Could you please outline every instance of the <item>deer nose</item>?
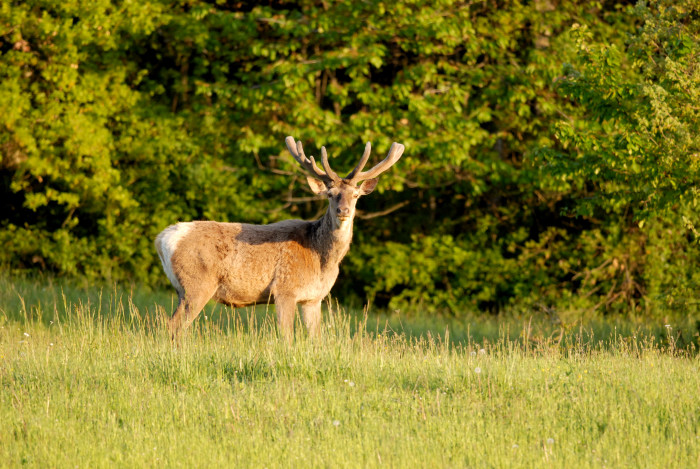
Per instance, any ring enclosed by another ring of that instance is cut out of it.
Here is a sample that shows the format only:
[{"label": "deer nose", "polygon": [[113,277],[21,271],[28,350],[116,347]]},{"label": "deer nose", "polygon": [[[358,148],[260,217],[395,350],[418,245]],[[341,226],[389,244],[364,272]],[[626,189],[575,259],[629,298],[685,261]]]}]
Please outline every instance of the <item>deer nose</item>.
[{"label": "deer nose", "polygon": [[338,216],[345,217],[349,216],[350,214],[350,209],[348,208],[342,208],[338,207],[336,211],[338,215]]}]

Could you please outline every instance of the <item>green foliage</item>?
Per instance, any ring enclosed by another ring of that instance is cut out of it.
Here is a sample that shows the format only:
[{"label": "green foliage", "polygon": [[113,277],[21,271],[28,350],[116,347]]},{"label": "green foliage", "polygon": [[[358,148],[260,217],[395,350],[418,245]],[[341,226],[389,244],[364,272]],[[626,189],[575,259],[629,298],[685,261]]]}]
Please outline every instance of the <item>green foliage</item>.
[{"label": "green foliage", "polygon": [[555,156],[553,163],[565,182],[580,184],[591,183],[593,196],[587,201],[578,205],[579,213],[592,214],[595,208],[618,212],[632,209],[636,219],[642,220],[659,215],[665,210],[683,208],[695,213],[700,193],[697,188],[700,176],[700,122],[697,117],[696,103],[700,94],[700,71],[696,65],[700,51],[700,6],[694,1],[661,1],[647,5],[641,2],[634,11],[642,24],[623,52],[618,45],[601,44],[592,40],[589,28],[576,26],[574,30],[580,54],[577,67],[567,67],[567,74],[559,83],[562,92],[586,109],[586,118],[560,122],[555,135],[567,154]]},{"label": "green foliage", "polygon": [[199,135],[191,135],[186,117],[178,115],[151,98],[154,93],[148,86],[148,72],[128,53],[170,19],[158,4],[145,4],[116,10],[110,1],[93,2],[88,10],[69,2],[59,6],[27,3],[2,9],[4,55],[0,67],[4,85],[0,99],[7,111],[1,118],[5,197],[12,201],[4,210],[0,238],[6,247],[0,260],[16,265],[34,265],[57,272],[94,278],[121,279],[128,277],[152,282],[157,278],[152,240],[161,228],[179,219],[221,216],[235,209],[252,218],[248,202],[254,197],[236,188],[238,179],[245,178],[245,172],[222,171],[215,148],[205,148]]},{"label": "green foliage", "polygon": [[694,1],[659,1],[639,2],[633,12],[639,23],[637,31],[623,44],[608,44],[597,41],[587,26],[576,25],[572,28],[579,53],[574,65],[564,65],[565,76],[558,82],[559,91],[577,105],[579,113],[559,122],[555,128],[557,146],[540,152],[539,164],[545,164],[545,188],[570,195],[572,203],[567,209],[580,216],[598,219],[603,232],[621,232],[620,242],[627,244],[626,255],[614,257],[619,262],[626,257],[627,294],[622,289],[618,293],[629,297],[630,285],[647,310],[663,311],[663,305],[696,304],[691,292],[699,285],[690,265],[700,260],[700,249],[695,241],[700,180],[700,125],[696,104],[700,95],[700,70],[697,65],[700,54],[700,6]]},{"label": "green foliage", "polygon": [[[319,3],[311,1],[255,3],[145,1],[125,4],[111,0],[51,2],[3,2],[0,11],[0,158],[0,243],[0,262],[16,269],[34,268],[70,276],[166,285],[151,240],[167,225],[181,220],[204,219],[265,223],[291,217],[311,218],[324,210],[324,201],[309,201],[305,180],[283,147],[286,134],[300,138],[311,155],[325,144],[337,171],[350,170],[367,140],[373,143],[375,162],[395,140],[406,144],[405,157],[381,179],[378,192],[361,200],[355,241],[334,294],[398,308],[422,307],[456,314],[516,305],[555,308],[560,316],[615,308],[656,314],[646,297],[668,295],[668,279],[677,275],[694,282],[690,267],[700,255],[684,238],[695,225],[697,154],[697,8],[690,3],[629,6],[557,1],[501,1],[497,7],[481,2],[355,2]],[[680,218],[658,218],[663,208],[671,205]],[[633,220],[651,220],[645,231],[640,231]],[[668,227],[672,226],[673,242],[663,244]],[[650,253],[651,246],[661,246],[666,254]]]}]

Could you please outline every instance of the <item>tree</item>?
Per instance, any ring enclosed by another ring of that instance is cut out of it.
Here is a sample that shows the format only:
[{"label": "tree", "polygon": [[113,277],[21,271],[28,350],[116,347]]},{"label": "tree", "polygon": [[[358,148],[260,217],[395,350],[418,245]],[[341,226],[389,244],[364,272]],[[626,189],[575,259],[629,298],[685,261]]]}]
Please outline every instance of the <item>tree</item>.
[{"label": "tree", "polygon": [[590,196],[578,203],[577,212],[583,214],[593,214],[595,209],[610,211],[631,210],[635,219],[641,223],[679,205],[697,206],[700,180],[700,122],[697,103],[700,92],[700,69],[697,64],[700,53],[700,5],[692,1],[655,1],[648,4],[642,1],[634,10],[642,25],[623,51],[619,45],[595,43],[585,25],[574,27],[580,57],[577,66],[567,66],[565,75],[559,83],[562,93],[585,109],[585,119],[561,120],[558,125],[556,135],[564,152],[548,153],[551,171],[570,184],[590,184]]},{"label": "tree", "polygon": [[[646,28],[660,7],[617,5],[552,0],[480,2],[318,2],[314,1],[210,2],[199,0],[120,2],[110,0],[50,2],[35,0],[0,7],[0,102],[7,111],[0,115],[0,197],[8,202],[0,207],[0,261],[12,268],[40,268],[60,275],[165,284],[151,241],[162,228],[179,220],[212,219],[258,223],[317,215],[323,204],[305,192],[304,178],[284,150],[284,136],[295,135],[310,153],[325,144],[336,168],[350,168],[367,141],[372,141],[376,159],[396,140],[406,145],[406,155],[379,185],[382,197],[362,199],[354,246],[334,292],[346,299],[371,297],[377,305],[454,313],[536,304],[574,310],[639,303],[650,290],[652,270],[645,240],[654,233],[635,231],[645,209],[653,213],[675,198],[689,204],[695,175],[689,156],[696,134],[693,109],[684,99],[696,49],[696,9],[689,3],[664,16],[666,28]],[[650,66],[661,52],[649,47],[645,34],[672,42],[673,61]],[[673,227],[672,254],[685,249],[682,231],[667,217],[658,227]],[[690,260],[662,276],[691,277]],[[574,63],[561,80],[561,62]]]},{"label": "tree", "polygon": [[692,303],[699,279],[690,266],[699,260],[697,243],[689,243],[689,231],[697,235],[700,171],[700,126],[698,102],[700,95],[700,5],[692,0],[682,1],[655,0],[638,4],[633,11],[640,26],[624,45],[596,41],[587,26],[575,25],[573,31],[580,57],[574,64],[565,66],[565,75],[558,83],[560,92],[578,107],[579,114],[562,120],[556,126],[557,145],[537,153],[536,163],[544,166],[544,185],[550,189],[572,195],[569,210],[580,217],[601,219],[601,234],[626,245],[625,253],[614,258],[621,267],[603,276],[628,290],[624,296],[641,298],[649,309],[659,304]]}]

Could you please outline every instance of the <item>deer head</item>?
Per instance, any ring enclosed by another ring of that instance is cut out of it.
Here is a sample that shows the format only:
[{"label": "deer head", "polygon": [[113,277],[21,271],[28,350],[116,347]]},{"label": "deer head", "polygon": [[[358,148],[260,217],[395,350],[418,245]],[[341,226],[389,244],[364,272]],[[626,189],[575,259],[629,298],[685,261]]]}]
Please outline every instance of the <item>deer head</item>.
[{"label": "deer head", "polygon": [[315,194],[327,196],[329,201],[329,212],[336,228],[340,227],[353,220],[357,201],[359,197],[371,193],[376,187],[379,175],[387,170],[399,160],[404,150],[404,145],[397,143],[393,143],[386,158],[368,171],[362,171],[368,160],[371,150],[371,144],[367,142],[364,152],[358,164],[346,177],[341,179],[330,167],[325,147],[321,147],[321,162],[324,169],[322,170],[317,166],[313,156],[307,157],[304,153],[301,141],[295,142],[294,138],[290,136],[285,139],[288,150],[306,172],[308,184]]}]

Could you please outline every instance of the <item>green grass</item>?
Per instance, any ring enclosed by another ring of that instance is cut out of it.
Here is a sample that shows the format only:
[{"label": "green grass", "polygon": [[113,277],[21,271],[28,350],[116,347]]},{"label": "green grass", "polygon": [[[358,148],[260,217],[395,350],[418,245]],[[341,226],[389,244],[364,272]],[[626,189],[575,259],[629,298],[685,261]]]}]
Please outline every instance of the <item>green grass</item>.
[{"label": "green grass", "polygon": [[173,348],[162,324],[174,301],[170,293],[70,287],[47,281],[0,278],[0,466],[63,467],[298,467],[302,466],[359,467],[691,467],[700,464],[700,361],[691,342],[682,342],[693,333],[693,318],[668,330],[662,324],[643,328],[631,322],[580,324],[565,330],[546,322],[515,316],[465,321],[347,315],[335,306],[325,315],[322,338],[313,342],[301,335],[291,347],[279,340],[266,308],[236,312],[211,304],[179,346]]}]

